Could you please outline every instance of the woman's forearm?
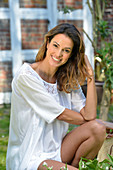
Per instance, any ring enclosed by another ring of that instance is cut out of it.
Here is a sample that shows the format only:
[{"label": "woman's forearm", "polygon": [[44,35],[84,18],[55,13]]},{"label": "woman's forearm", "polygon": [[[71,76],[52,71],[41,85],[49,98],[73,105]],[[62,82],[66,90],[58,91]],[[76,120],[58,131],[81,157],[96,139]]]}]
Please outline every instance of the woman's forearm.
[{"label": "woman's forearm", "polygon": [[81,112],[81,113],[83,116],[85,120],[91,120],[96,118],[97,106],[97,95],[96,91],[95,82],[94,76],[93,75],[91,81],[88,77],[87,82],[87,91],[86,100],[86,104],[84,108]]},{"label": "woman's forearm", "polygon": [[80,125],[85,123],[86,121],[81,114],[82,113],[79,113],[77,112],[66,108],[63,113],[58,116],[57,119],[60,120],[64,121],[71,124]]}]

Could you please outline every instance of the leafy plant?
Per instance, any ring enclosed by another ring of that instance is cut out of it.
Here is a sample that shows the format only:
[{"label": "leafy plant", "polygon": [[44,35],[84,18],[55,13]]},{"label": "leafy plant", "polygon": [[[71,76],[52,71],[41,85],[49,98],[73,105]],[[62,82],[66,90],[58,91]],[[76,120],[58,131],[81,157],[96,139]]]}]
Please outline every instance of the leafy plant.
[{"label": "leafy plant", "polygon": [[102,68],[101,72],[104,72],[104,78],[105,84],[104,86],[110,90],[113,89],[113,55],[112,57],[113,53],[113,42],[109,43],[105,43],[105,46],[99,50],[97,50],[97,52],[96,57],[100,59],[100,63]]},{"label": "leafy plant", "polygon": [[96,32],[99,36],[100,33],[100,37],[104,40],[104,38],[105,38],[111,34],[111,33],[108,29],[108,22],[104,20],[99,20],[97,23],[97,28]]},{"label": "leafy plant", "polygon": [[[84,158],[81,158],[80,162],[79,163],[79,170],[109,170],[111,167],[111,170],[113,169],[113,157],[112,156],[108,154],[109,155],[107,155],[109,159],[104,159],[104,160],[100,162],[96,159],[92,160]],[[52,167],[48,167],[47,163],[45,161],[43,165],[45,167],[46,167],[47,170],[52,170],[53,169],[53,165]],[[67,165],[66,163],[65,167],[61,167],[60,170],[68,170]]]},{"label": "leafy plant", "polygon": [[94,49],[94,51],[96,51],[98,47],[98,37],[100,37],[100,47],[102,43],[103,45],[103,41],[105,37],[109,35],[108,26],[108,22],[104,20],[104,17],[105,9],[107,5],[108,1],[106,0],[87,0],[86,2],[88,6],[92,16],[93,24],[93,40],[89,37],[85,30],[82,31],[86,34],[86,35],[92,44],[92,45]]},{"label": "leafy plant", "polygon": [[60,10],[63,11],[64,15],[65,14],[69,13],[75,10],[74,9],[73,7],[66,6]]},{"label": "leafy plant", "polygon": [[108,154],[109,161],[108,159],[106,159],[101,162],[100,163],[97,159],[91,160],[89,158],[89,160],[85,158],[81,158],[80,162],[79,163],[79,170],[109,170],[111,167],[113,170],[113,157],[112,156]]}]

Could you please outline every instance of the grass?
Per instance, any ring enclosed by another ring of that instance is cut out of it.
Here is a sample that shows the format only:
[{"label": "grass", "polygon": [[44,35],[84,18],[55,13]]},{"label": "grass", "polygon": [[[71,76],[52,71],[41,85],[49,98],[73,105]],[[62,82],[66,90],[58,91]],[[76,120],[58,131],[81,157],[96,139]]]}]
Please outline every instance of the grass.
[{"label": "grass", "polygon": [[[3,105],[5,106],[0,106],[0,169],[5,170],[6,170],[6,155],[8,140],[9,127],[10,111],[10,105]],[[113,120],[110,118],[113,118],[113,105],[110,106],[109,115],[109,120]],[[70,125],[69,131],[73,129],[76,126],[74,125]],[[98,117],[99,115],[100,105],[99,107],[98,105],[97,112]]]},{"label": "grass", "polygon": [[10,113],[9,115],[10,111],[10,105],[3,105],[5,106],[1,106],[0,109],[0,169],[5,170],[6,170],[6,153],[8,141],[9,125]]}]

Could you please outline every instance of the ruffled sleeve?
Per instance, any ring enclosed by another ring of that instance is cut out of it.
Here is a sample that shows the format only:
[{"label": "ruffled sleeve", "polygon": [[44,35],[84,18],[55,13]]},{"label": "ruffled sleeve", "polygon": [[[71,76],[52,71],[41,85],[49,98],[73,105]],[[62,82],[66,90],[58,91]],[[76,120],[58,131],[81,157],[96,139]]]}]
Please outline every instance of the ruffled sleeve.
[{"label": "ruffled sleeve", "polygon": [[48,123],[49,123],[53,122],[55,118],[59,116],[65,109],[66,108],[62,106],[58,103],[55,100],[46,90],[42,82],[35,77],[34,77],[31,75],[23,74],[21,74],[18,76],[17,83],[18,90],[20,94],[24,99],[37,114],[41,117]]}]

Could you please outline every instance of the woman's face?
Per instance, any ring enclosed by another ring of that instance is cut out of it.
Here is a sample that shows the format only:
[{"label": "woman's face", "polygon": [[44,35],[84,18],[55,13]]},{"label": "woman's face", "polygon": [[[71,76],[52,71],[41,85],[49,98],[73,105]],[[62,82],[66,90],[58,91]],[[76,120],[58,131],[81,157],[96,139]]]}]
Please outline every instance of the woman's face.
[{"label": "woman's face", "polygon": [[50,65],[56,67],[58,67],[66,63],[71,55],[71,54],[73,47],[74,44],[71,38],[70,38],[64,34],[57,34],[57,35],[53,37],[53,39],[49,42],[48,40],[47,47],[46,58],[49,62]]}]

